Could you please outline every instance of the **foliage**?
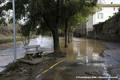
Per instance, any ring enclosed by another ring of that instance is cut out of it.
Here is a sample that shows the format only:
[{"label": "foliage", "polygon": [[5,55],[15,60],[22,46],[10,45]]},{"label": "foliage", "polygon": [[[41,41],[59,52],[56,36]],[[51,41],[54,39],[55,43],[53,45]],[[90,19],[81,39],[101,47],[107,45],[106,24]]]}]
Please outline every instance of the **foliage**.
[{"label": "foliage", "polygon": [[[43,30],[46,31],[50,31],[51,27],[53,29],[56,25],[57,8],[56,10],[57,2],[54,0],[15,0],[16,6],[15,4],[16,12],[16,20],[19,20],[23,18],[23,17],[27,17],[29,19],[24,19],[28,21],[25,25],[21,25],[21,32],[23,36],[29,36],[31,31],[37,31],[37,34],[43,32]],[[69,3],[67,0],[62,0],[63,3],[61,5],[61,13],[60,18],[61,16],[61,23],[59,24],[63,25],[63,23],[64,23],[66,19],[71,18],[77,22],[77,19],[74,19],[78,17],[82,22],[82,17],[87,17],[91,9],[95,5],[96,5],[97,0],[92,1],[88,0],[87,1],[87,2],[84,0],[69,0]],[[7,11],[11,9],[12,9],[12,0],[9,0],[11,1],[6,4],[6,5],[1,7],[0,10],[1,15],[0,16],[4,16],[3,10]],[[79,15],[75,13],[80,13],[81,16],[74,17],[76,16],[73,15]],[[40,27],[36,29],[36,26],[40,26]],[[5,21],[1,19],[0,22],[1,22]],[[76,24],[72,21],[70,21],[70,23],[73,22],[73,24]],[[3,2],[6,0],[1,0],[1,2]],[[49,24],[50,29],[47,27]],[[78,22],[80,21],[79,19]],[[66,4],[65,2],[66,1]],[[12,19],[11,20],[12,22]]]},{"label": "foliage", "polygon": [[[17,21],[21,19],[25,18],[24,20],[26,23],[22,25],[21,26],[21,32],[23,36],[28,37],[26,36],[31,36],[31,34],[35,34],[36,31],[38,34],[42,32],[44,33],[46,31],[51,31],[53,35],[54,44],[54,48],[59,48],[59,45],[58,32],[61,25],[63,29],[64,27],[62,26],[66,21],[71,20],[70,26],[72,26],[76,24],[79,20],[80,18],[78,19],[74,16],[78,14],[78,13],[85,18],[89,13],[90,12],[86,12],[95,6],[97,1],[98,0],[15,0],[16,6],[15,4],[16,12],[16,19]],[[0,8],[0,13],[1,13],[0,17],[4,16],[3,10],[7,11],[11,9],[12,9],[12,0],[9,1],[11,2],[9,2],[5,5]],[[6,0],[2,0],[4,1]],[[37,27],[38,26],[40,27]]]},{"label": "foliage", "polygon": [[[79,0],[76,2],[75,0],[71,0],[67,2],[66,1],[65,6],[63,3],[63,6],[61,10],[63,14],[61,15],[62,19],[63,22],[61,23],[66,23],[64,22],[68,21],[68,25],[69,29],[71,29],[72,32],[72,29],[77,26],[79,24],[83,22],[86,23],[87,20],[86,20],[88,16],[94,13],[95,13],[97,8],[96,9],[96,4],[97,0],[91,1],[91,2],[88,0],[88,2],[85,1],[87,0]],[[74,27],[72,28],[70,27]]]}]

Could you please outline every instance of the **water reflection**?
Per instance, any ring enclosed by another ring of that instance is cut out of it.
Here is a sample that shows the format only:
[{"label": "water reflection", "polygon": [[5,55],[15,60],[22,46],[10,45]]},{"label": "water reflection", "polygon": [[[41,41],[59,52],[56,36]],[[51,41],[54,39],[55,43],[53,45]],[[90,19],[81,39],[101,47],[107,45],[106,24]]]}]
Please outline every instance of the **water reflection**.
[{"label": "water reflection", "polygon": [[[102,43],[101,45],[102,41],[89,39],[83,38],[73,38],[73,42],[71,42],[68,46],[68,48],[64,48],[64,38],[60,38],[60,44],[61,50],[67,54],[66,61],[60,64],[53,69],[53,73],[51,75],[52,69],[50,73],[48,72],[46,76],[45,78],[44,76],[45,79],[42,80],[48,80],[50,79],[46,79],[46,77],[50,77],[51,79],[52,80],[76,80],[75,78],[76,74],[78,76],[98,76],[103,74],[104,76],[108,76],[108,75],[110,76],[107,71],[107,66],[104,62],[105,60],[107,64],[107,62],[103,57],[99,56],[99,54],[102,50],[107,49]],[[99,68],[101,69],[98,69]]]},{"label": "water reflection", "polygon": [[[74,38],[72,44],[71,42],[65,52],[67,53],[67,61],[71,61],[74,62],[72,61],[80,63],[82,62],[86,63],[90,63],[96,61],[102,60],[103,58],[99,56],[99,53],[103,50],[107,48],[105,46],[101,44],[101,41],[89,39],[83,38]],[[62,42],[61,40],[61,44],[65,43],[63,42],[65,41]],[[64,52],[64,48],[62,48],[63,50]]]},{"label": "water reflection", "polygon": [[[99,55],[99,53],[103,50],[107,48],[105,46],[101,44],[101,41],[88,39],[84,38],[73,38],[73,42],[70,43],[68,47],[69,48],[64,48],[64,38],[60,38],[60,44],[61,50],[66,53],[67,53],[67,61],[70,62],[77,62],[78,64],[89,63],[95,60],[98,60],[102,58]],[[34,39],[31,40],[29,44],[30,45],[40,45],[42,50],[43,49],[44,49],[44,53],[51,52],[53,52],[53,38],[51,37],[45,37],[39,36],[38,38]],[[13,47],[10,46],[10,47],[4,50],[0,50],[0,66],[4,66],[11,62],[13,62],[14,57],[13,54],[14,56],[13,52],[14,54],[13,49],[14,51]],[[20,58],[22,58],[25,54],[24,55],[25,51],[23,48],[23,44],[22,43],[18,45],[17,46],[17,59]]]}]

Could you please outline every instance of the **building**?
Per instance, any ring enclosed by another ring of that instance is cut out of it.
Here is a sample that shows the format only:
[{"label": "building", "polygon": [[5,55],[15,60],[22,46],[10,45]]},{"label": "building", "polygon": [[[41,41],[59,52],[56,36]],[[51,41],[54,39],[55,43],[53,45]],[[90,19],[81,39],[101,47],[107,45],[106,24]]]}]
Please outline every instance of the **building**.
[{"label": "building", "polygon": [[75,36],[81,37],[84,36],[86,36],[86,24],[85,23],[81,23],[81,25],[80,23],[76,29],[75,30],[75,34],[74,32]]},{"label": "building", "polygon": [[97,24],[101,22],[103,22],[110,18],[111,17],[116,13],[117,13],[120,7],[120,4],[101,4],[102,8],[101,6],[100,10],[88,18],[88,21],[86,25],[86,33],[88,37],[90,37],[94,35],[93,30],[93,25]]}]

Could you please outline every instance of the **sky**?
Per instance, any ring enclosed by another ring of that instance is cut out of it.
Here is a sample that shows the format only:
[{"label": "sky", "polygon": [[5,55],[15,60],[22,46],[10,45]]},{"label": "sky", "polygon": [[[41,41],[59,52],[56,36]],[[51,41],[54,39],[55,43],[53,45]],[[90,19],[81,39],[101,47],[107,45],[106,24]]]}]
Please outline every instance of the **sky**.
[{"label": "sky", "polygon": [[120,0],[104,0],[108,3],[112,3],[111,2],[120,4]]},{"label": "sky", "polygon": [[113,2],[113,4],[120,4],[120,0],[98,0],[98,2],[101,2],[107,4],[111,4],[109,3]]}]

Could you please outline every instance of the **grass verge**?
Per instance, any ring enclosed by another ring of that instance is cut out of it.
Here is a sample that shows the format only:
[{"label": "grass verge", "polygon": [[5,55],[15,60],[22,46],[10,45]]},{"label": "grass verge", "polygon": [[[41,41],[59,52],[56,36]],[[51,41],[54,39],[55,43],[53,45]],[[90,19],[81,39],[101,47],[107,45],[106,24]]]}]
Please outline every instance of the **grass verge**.
[{"label": "grass verge", "polygon": [[[14,41],[14,37],[12,36],[2,36],[4,37],[0,37],[0,44],[5,43],[13,42]],[[16,41],[22,41],[24,39],[20,36],[16,36]],[[38,36],[33,35],[35,36],[30,37],[32,38],[36,38]]]},{"label": "grass verge", "polygon": [[[0,37],[0,44],[4,43],[13,42],[13,36],[3,36],[5,37]],[[16,36],[16,41],[18,41],[22,40],[22,37],[20,36]]]}]

